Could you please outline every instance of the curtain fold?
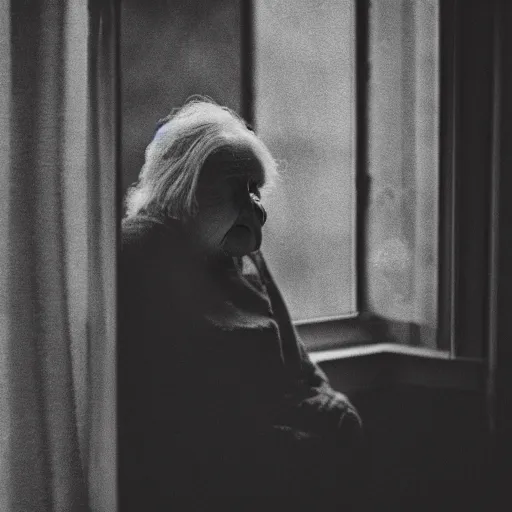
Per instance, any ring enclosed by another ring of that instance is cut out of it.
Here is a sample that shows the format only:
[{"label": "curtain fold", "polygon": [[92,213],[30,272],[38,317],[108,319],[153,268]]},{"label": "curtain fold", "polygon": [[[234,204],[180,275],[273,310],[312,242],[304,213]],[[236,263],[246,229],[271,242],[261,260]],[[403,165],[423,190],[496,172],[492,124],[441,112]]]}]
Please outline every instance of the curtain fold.
[{"label": "curtain fold", "polygon": [[116,201],[119,137],[117,52],[118,8],[115,0],[87,4],[81,0],[0,0],[0,295],[0,511],[114,511],[116,507],[115,468],[115,310]]},{"label": "curtain fold", "polygon": [[115,408],[116,376],[115,372],[116,356],[115,346],[116,326],[116,269],[117,229],[116,216],[119,175],[116,171],[120,164],[119,87],[119,4],[117,0],[106,2],[99,0],[91,0],[89,4],[90,14],[89,37],[89,96],[88,157],[88,197],[89,245],[88,249],[89,263],[88,330],[90,399],[91,413],[87,415],[90,421],[87,465],[89,494],[95,510],[115,510],[115,496],[112,492],[116,483],[115,460],[116,421]]}]

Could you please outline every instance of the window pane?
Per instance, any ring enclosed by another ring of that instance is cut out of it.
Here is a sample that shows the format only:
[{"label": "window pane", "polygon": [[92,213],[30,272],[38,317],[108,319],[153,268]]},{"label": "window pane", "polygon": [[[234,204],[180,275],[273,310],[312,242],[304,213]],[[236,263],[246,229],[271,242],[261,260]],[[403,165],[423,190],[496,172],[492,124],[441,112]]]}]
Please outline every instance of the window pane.
[{"label": "window pane", "polygon": [[354,46],[355,25],[353,0],[340,0],[277,2],[273,0],[255,0],[255,111],[256,129],[277,159],[282,161],[282,180],[265,201],[269,216],[264,232],[263,251],[284,295],[294,320],[307,320],[354,315],[356,311],[355,226],[355,145]]},{"label": "window pane", "polygon": [[372,182],[368,220],[368,293],[371,309],[388,320],[395,321],[397,341],[435,347],[437,314],[438,214],[438,134],[439,117],[438,0],[372,0],[369,23],[370,35],[369,49],[370,69],[369,94],[369,171]]}]

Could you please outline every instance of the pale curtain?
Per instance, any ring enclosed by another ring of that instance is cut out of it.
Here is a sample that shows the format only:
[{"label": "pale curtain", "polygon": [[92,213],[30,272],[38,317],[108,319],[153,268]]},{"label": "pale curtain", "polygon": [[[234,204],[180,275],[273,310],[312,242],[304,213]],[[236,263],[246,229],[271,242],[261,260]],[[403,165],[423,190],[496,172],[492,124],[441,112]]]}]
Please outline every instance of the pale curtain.
[{"label": "pale curtain", "polygon": [[29,511],[116,511],[115,337],[116,333],[116,207],[119,158],[118,85],[118,1],[52,0],[0,0],[0,510],[8,512]]}]

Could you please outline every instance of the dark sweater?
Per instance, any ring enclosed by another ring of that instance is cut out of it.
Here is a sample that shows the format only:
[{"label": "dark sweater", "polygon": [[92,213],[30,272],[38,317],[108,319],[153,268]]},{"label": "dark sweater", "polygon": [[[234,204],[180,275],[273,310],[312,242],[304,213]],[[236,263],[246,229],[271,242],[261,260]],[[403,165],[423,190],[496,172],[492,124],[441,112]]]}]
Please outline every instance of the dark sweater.
[{"label": "dark sweater", "polygon": [[207,259],[194,247],[178,223],[141,216],[123,222],[119,283],[119,450],[121,511],[138,508],[162,510],[179,495],[283,495],[332,492],[342,495],[344,482],[352,489],[359,475],[361,424],[357,413],[345,396],[332,390],[324,374],[309,358],[293,327],[285,304],[259,251],[237,259],[225,256]]}]

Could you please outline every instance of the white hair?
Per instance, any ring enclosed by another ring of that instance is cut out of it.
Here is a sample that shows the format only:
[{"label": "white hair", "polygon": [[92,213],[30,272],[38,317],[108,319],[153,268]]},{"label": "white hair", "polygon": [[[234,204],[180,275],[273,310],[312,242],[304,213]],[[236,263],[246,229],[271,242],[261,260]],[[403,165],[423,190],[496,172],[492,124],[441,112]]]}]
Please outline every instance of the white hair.
[{"label": "white hair", "polygon": [[206,98],[188,100],[183,107],[175,110],[159,122],[159,127],[145,152],[145,161],[136,184],[129,189],[125,199],[126,217],[132,217],[143,211],[156,216],[183,219],[195,215],[197,209],[196,192],[200,173],[208,157],[221,150],[249,150],[260,163],[264,174],[264,190],[273,185],[277,177],[277,164],[265,145],[235,112],[226,107],[221,106]]}]

